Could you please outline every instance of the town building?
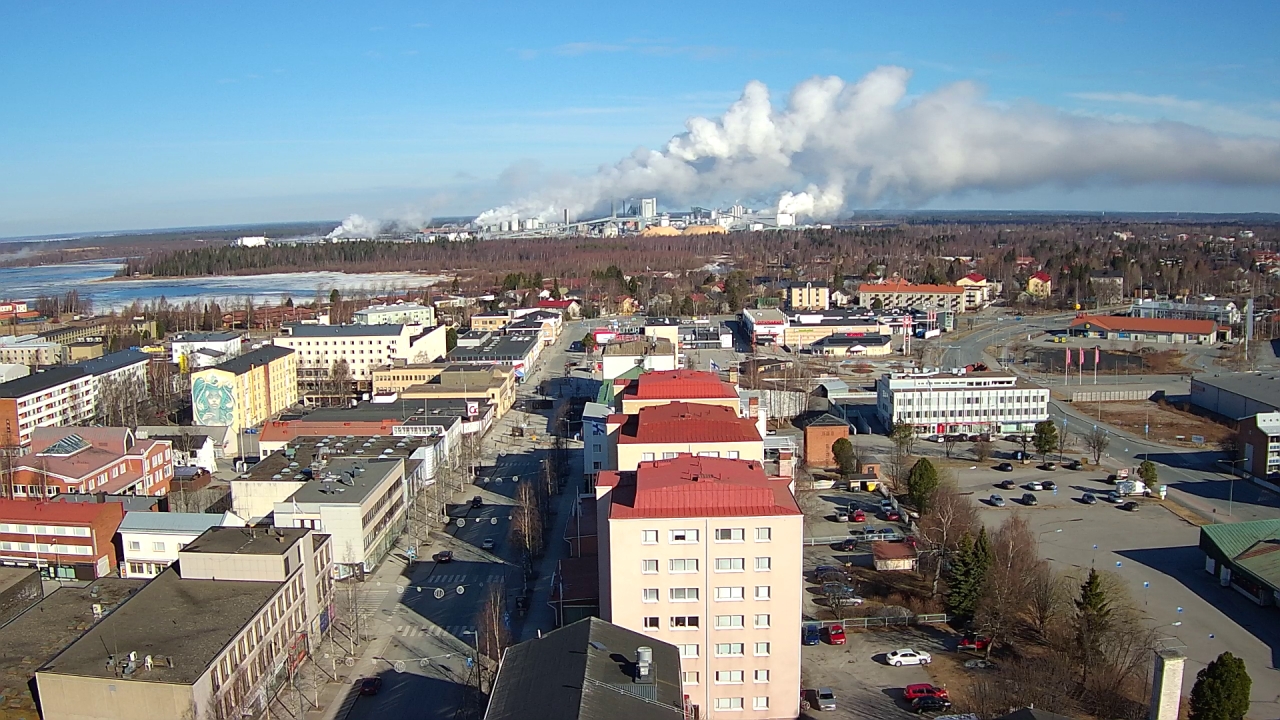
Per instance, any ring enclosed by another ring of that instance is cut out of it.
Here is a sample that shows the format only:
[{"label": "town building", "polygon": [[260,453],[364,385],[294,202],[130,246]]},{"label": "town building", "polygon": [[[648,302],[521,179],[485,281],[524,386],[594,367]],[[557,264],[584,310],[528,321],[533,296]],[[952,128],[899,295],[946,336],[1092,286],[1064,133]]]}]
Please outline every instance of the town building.
[{"label": "town building", "polygon": [[825,281],[806,281],[802,283],[797,281],[790,284],[788,291],[788,305],[792,310],[801,311],[824,311],[829,310],[831,306],[830,289]]},{"label": "town building", "polygon": [[533,312],[524,314],[508,323],[504,328],[504,332],[509,335],[537,338],[545,346],[549,346],[557,342],[563,330],[563,316],[558,312],[542,310],[537,310]]},{"label": "town building", "polygon": [[677,345],[680,341],[680,332],[681,320],[677,317],[647,317],[644,324],[643,331],[644,336],[656,338],[662,337]]},{"label": "town building", "polygon": [[470,317],[470,330],[474,331],[495,332],[499,332],[511,321],[511,317],[505,312],[495,312],[493,313],[479,313],[475,314]]},{"label": "town building", "polygon": [[1240,421],[1238,430],[1239,444],[1236,457],[1231,459],[1248,474],[1254,477],[1272,480],[1280,475],[1280,412],[1261,412]]},{"label": "town building", "polygon": [[807,465],[820,468],[835,467],[837,463],[833,449],[834,443],[840,439],[847,439],[849,435],[849,423],[829,413],[824,413],[803,424],[804,448],[804,458]]},{"label": "town building", "polygon": [[1020,379],[1014,374],[989,371],[969,372],[957,370],[952,372],[886,373],[877,380],[877,413],[887,428],[901,423],[912,426],[917,433],[1015,433],[1032,431],[1036,423],[1048,419],[1049,390]]},{"label": "town building", "polygon": [[1124,296],[1124,290],[1125,280],[1124,273],[1112,270],[1107,270],[1090,273],[1089,278],[1091,291],[1094,297],[1099,303],[1108,304],[1120,301]]},{"label": "town building", "polygon": [[24,364],[0,363],[0,383],[7,382],[31,375],[31,371],[30,367]]},{"label": "town building", "polygon": [[172,448],[167,441],[151,439],[138,440],[129,428],[60,426],[34,428],[28,454],[13,459],[8,487],[0,487],[0,497],[35,500],[66,494],[93,494],[163,496],[168,494],[174,473]]},{"label": "town building", "polygon": [[113,502],[91,503],[33,502],[11,499],[0,499],[0,564],[38,568],[44,577],[51,579],[90,580],[112,574],[117,568],[117,556],[113,540],[125,513],[123,504]]},{"label": "town building", "polygon": [[446,339],[447,328],[405,324],[339,325],[285,324],[281,329],[282,334],[272,340],[276,346],[293,349],[298,353],[298,380],[309,387],[331,379],[335,364],[345,360],[350,380],[363,389],[369,387],[374,369],[397,361],[419,363],[434,362],[447,354]]},{"label": "town building", "polygon": [[608,621],[678,647],[684,692],[691,717],[795,718],[799,713],[802,584],[795,580],[802,572],[803,516],[785,479],[768,479],[760,462],[681,455],[675,458],[642,463],[635,471],[602,471],[596,485],[601,615]]},{"label": "town building", "polygon": [[414,303],[395,303],[397,304],[371,306],[355,312],[353,316],[353,323],[357,325],[385,325],[389,324],[406,325],[418,325],[432,327],[436,325],[435,308]]},{"label": "town building", "polygon": [[243,527],[246,523],[233,514],[157,512],[128,511],[118,529],[122,554],[120,577],[149,579],[157,576],[177,560],[182,549],[211,527]]},{"label": "town building", "polygon": [[484,720],[690,720],[685,708],[678,648],[671,644],[590,616],[509,648],[503,653],[489,698]]},{"label": "town building", "polygon": [[38,427],[88,424],[94,420],[96,412],[96,400],[93,396],[94,380],[83,368],[66,366],[49,368],[21,378],[0,384],[0,444],[17,447],[24,450],[30,446],[32,432]]},{"label": "town building", "polygon": [[[2,627],[40,601],[44,596],[41,575],[36,569],[0,566],[0,627]],[[0,641],[0,647],[6,647],[6,655],[11,648]],[[5,689],[0,685],[0,693]]]},{"label": "town building", "polygon": [[673,458],[682,453],[699,456],[764,461],[763,439],[753,419],[741,417],[736,409],[714,405],[679,402],[640,408],[635,415],[614,414],[609,417],[607,429],[610,447],[608,470],[634,470],[640,462]]},{"label": "town building", "polygon": [[1043,271],[1033,273],[1028,279],[1026,287],[1027,294],[1034,298],[1041,299],[1048,298],[1052,292],[1052,277]]},{"label": "town building", "polygon": [[536,308],[558,312],[568,319],[575,320],[581,317],[582,308],[581,304],[577,299],[545,299],[538,301]]},{"label": "town building", "polygon": [[30,367],[40,367],[53,365],[63,361],[63,344],[47,340],[36,334],[25,335],[0,335],[0,362],[8,364],[18,364]]},{"label": "town building", "polygon": [[[825,311],[799,312],[787,315],[784,329],[777,339],[782,344],[795,349],[806,349],[832,336],[881,335],[888,336],[895,330],[885,318],[866,310],[841,311],[840,310]],[[896,331],[901,332],[900,326]]]},{"label": "town building", "polygon": [[255,428],[298,402],[298,354],[290,348],[268,344],[258,349],[193,373],[191,377],[191,391],[195,424],[226,427],[237,439],[245,429]]},{"label": "town building", "polygon": [[1212,296],[1200,298],[1183,302],[1140,299],[1132,303],[1129,309],[1129,315],[1136,318],[1151,318],[1185,320],[1210,320],[1222,325],[1230,326],[1242,324],[1243,320],[1242,312],[1234,302]]},{"label": "town building", "polygon": [[450,363],[473,365],[498,365],[511,368],[519,379],[531,372],[545,344],[535,335],[499,335],[491,333],[478,333],[471,331],[465,339],[461,337],[457,346],[447,354],[446,361]]},{"label": "town building", "polygon": [[980,273],[973,272],[957,280],[955,284],[963,289],[964,293],[964,311],[975,311],[985,306],[995,297],[998,292],[996,285]]},{"label": "town building", "polygon": [[462,399],[491,403],[496,408],[497,418],[504,416],[514,404],[516,396],[516,385],[521,379],[513,369],[497,365],[481,366],[436,363],[424,365],[413,364],[385,367],[375,370],[373,378],[373,394],[395,393],[405,401],[426,400]]},{"label": "town building", "polygon": [[359,403],[351,407],[321,408],[299,415],[288,415],[266,423],[258,436],[263,455],[279,452],[302,437],[315,436],[322,437],[333,436],[418,438],[423,437],[441,438],[443,452],[447,454],[460,446],[463,436],[486,432],[495,419],[495,407],[489,403],[459,399],[413,400],[401,399],[397,393],[375,395],[372,400]]},{"label": "town building", "polygon": [[1280,412],[1280,377],[1273,373],[1259,372],[1204,374],[1193,376],[1190,387],[1190,400],[1191,404],[1227,419],[1239,421],[1257,414]]},{"label": "town building", "polygon": [[963,287],[951,285],[913,284],[900,280],[895,280],[882,283],[864,283],[859,286],[858,294],[860,307],[873,309],[892,308],[913,308],[923,310],[938,310],[960,313],[966,312],[965,299],[965,291]]},{"label": "town building", "polygon": [[179,333],[172,339],[170,347],[171,362],[178,365],[182,372],[190,372],[196,369],[212,366],[241,354],[243,344],[241,336],[236,332],[193,332]]},{"label": "town building", "polygon": [[764,307],[760,308],[747,308],[742,311],[742,321],[753,344],[782,344],[784,332],[788,326],[788,316],[781,310],[775,307]]},{"label": "town building", "polygon": [[1079,315],[1071,321],[1068,332],[1075,337],[1130,342],[1145,344],[1188,344],[1213,346],[1219,342],[1230,340],[1230,327],[1219,325],[1213,320],[1188,320],[1096,315]]},{"label": "town building", "polygon": [[218,471],[217,462],[218,452],[212,436],[190,426],[169,426],[158,432],[141,427],[136,430],[135,435],[138,440],[155,440],[168,442],[172,451],[174,468],[199,468],[212,473]]},{"label": "town building", "polygon": [[813,354],[834,357],[884,357],[890,355],[892,351],[892,340],[891,336],[872,333],[847,333],[829,335],[809,345],[808,351]]},{"label": "town building", "polygon": [[636,378],[627,381],[620,392],[611,400],[623,414],[636,415],[642,408],[663,405],[673,402],[706,405],[719,405],[739,411],[742,403],[737,387],[720,379],[717,373],[685,369],[671,371],[640,373]]},{"label": "town building", "polygon": [[678,354],[676,344],[662,337],[639,337],[634,339],[608,343],[601,352],[601,378],[607,382],[636,366],[651,371],[670,371],[678,368]]},{"label": "town building", "polygon": [[141,717],[151,720],[225,720],[286,712],[282,706],[269,710],[280,684],[317,650],[332,625],[332,545],[328,536],[306,529],[211,528],[181,550],[177,561],[36,671],[42,718],[49,720],[130,720]]},{"label": "town building", "polygon": [[1201,527],[1199,546],[1205,556],[1205,571],[1215,577],[1221,588],[1236,590],[1260,606],[1280,606],[1280,565],[1276,561],[1276,549],[1280,544],[1280,520],[1270,519],[1252,521],[1209,524]]},{"label": "town building", "polygon": [[131,396],[137,394],[145,394],[148,390],[148,368],[152,359],[148,353],[137,350],[124,350],[79,362],[72,366],[82,368],[91,378],[89,394],[97,418],[102,419],[107,412],[106,403],[114,403],[119,404],[123,396]]}]

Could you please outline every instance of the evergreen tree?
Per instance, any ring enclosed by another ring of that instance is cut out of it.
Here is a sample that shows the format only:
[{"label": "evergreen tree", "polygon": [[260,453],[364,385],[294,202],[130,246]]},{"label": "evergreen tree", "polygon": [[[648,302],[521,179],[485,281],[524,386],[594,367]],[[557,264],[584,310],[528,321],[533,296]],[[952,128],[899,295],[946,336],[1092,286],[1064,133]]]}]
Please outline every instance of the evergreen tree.
[{"label": "evergreen tree", "polygon": [[1087,682],[1089,670],[1094,665],[1102,638],[1111,628],[1112,612],[1111,601],[1096,570],[1091,568],[1086,580],[1081,587],[1080,597],[1075,601],[1077,612],[1077,646],[1083,666],[1084,681]]},{"label": "evergreen tree", "polygon": [[965,533],[961,538],[959,545],[951,556],[948,582],[949,590],[947,601],[948,612],[963,620],[971,619],[975,613],[984,588],[991,559],[991,548],[984,527],[976,539],[970,533]]},{"label": "evergreen tree", "polygon": [[1148,485],[1155,484],[1158,478],[1158,473],[1155,464],[1148,460],[1144,460],[1138,467],[1138,476]]},{"label": "evergreen tree", "polygon": [[926,458],[921,458],[913,466],[907,478],[907,485],[908,497],[913,506],[922,514],[926,513],[929,501],[939,484],[938,474],[932,463]]},{"label": "evergreen tree", "polygon": [[1251,679],[1247,672],[1244,661],[1225,651],[1215,660],[1199,672],[1190,696],[1190,720],[1242,720],[1250,708]]},{"label": "evergreen tree", "polygon": [[1036,424],[1034,430],[1033,443],[1036,450],[1041,454],[1042,459],[1057,446],[1058,440],[1058,432],[1056,427],[1051,420],[1046,420]]},{"label": "evergreen tree", "polygon": [[847,476],[856,472],[856,462],[854,450],[852,443],[846,438],[839,438],[833,443],[832,448],[833,456],[839,467],[842,476]]}]

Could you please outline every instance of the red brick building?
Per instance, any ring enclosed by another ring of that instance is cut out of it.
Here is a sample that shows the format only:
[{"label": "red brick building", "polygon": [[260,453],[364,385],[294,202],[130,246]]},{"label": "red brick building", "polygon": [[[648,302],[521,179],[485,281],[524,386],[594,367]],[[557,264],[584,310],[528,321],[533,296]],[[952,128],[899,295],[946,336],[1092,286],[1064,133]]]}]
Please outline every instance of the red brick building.
[{"label": "red brick building", "polygon": [[63,493],[96,493],[162,496],[168,494],[174,471],[174,457],[170,441],[153,439],[137,440],[132,431],[125,428],[72,427],[35,428],[31,441],[31,453],[15,459],[11,482],[0,485],[0,497],[31,500],[47,499]]},{"label": "red brick building", "polygon": [[124,506],[120,503],[53,503],[0,499],[0,564],[39,568],[47,578],[90,580],[110,574],[116,570],[116,552],[113,539],[124,517]]},{"label": "red brick building", "polygon": [[804,458],[807,465],[813,467],[833,467],[837,465],[833,451],[833,444],[839,439],[848,437],[848,424],[844,421],[829,414],[824,414],[805,425],[804,430]]}]

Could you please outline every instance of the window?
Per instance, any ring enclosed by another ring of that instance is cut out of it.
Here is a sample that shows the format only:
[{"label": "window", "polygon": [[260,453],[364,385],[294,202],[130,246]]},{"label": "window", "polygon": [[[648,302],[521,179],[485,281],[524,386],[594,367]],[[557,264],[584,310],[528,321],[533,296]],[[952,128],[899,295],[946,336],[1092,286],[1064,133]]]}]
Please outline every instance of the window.
[{"label": "window", "polygon": [[599,444],[592,444],[592,450],[594,453],[598,453],[602,452],[602,446]]},{"label": "window", "polygon": [[673,459],[678,456],[678,452],[662,452],[662,459]]},{"label": "window", "polygon": [[715,682],[718,684],[743,684],[743,670],[729,670],[727,671],[716,671],[715,676]]},{"label": "window", "polygon": [[656,630],[660,628],[658,616],[647,616],[643,618],[643,628],[646,630]]},{"label": "window", "polygon": [[759,527],[755,529],[755,540],[758,542],[766,542],[771,541],[771,527]]},{"label": "window", "polygon": [[771,570],[771,557],[755,557],[755,569],[758,571],[767,571]]},{"label": "window", "polygon": [[754,644],[754,654],[757,656],[768,656],[770,653],[770,642],[758,642]]},{"label": "window", "polygon": [[754,620],[754,628],[770,628],[770,614],[756,614]]},{"label": "window", "polygon": [[654,453],[650,452],[643,452],[641,460],[644,461],[654,461]]},{"label": "window", "polygon": [[727,451],[726,457],[730,459],[739,459],[739,451]]},{"label": "window", "polygon": [[716,558],[716,572],[742,572],[744,568],[744,558]]},{"label": "window", "polygon": [[695,558],[688,558],[686,559],[673,559],[669,560],[669,571],[672,573],[694,573],[698,572],[698,560]]},{"label": "window", "polygon": [[753,698],[753,710],[769,710],[769,698],[766,696],[757,696]]},{"label": "window", "polygon": [[737,710],[739,711],[743,709],[743,698],[715,698],[715,709],[718,711],[730,711]]},{"label": "window", "polygon": [[642,544],[656,544],[658,541],[658,530],[644,530],[642,533]]},{"label": "window", "polygon": [[141,547],[141,541],[129,541],[128,549],[132,551],[140,551]]},{"label": "window", "polygon": [[659,598],[659,590],[656,588],[646,588],[642,590],[642,598],[643,602],[650,603],[658,602]]},{"label": "window", "polygon": [[671,629],[697,629],[699,626],[699,616],[672,616],[670,619],[670,625]]},{"label": "window", "polygon": [[703,457],[719,457],[719,451],[700,451],[696,455]]},{"label": "window", "polygon": [[717,587],[715,590],[715,599],[718,601],[739,601],[743,599],[744,587]]},{"label": "window", "polygon": [[715,539],[719,542],[741,542],[744,537],[744,530],[741,528],[720,528],[715,530]]},{"label": "window", "polygon": [[744,627],[744,615],[720,615],[715,617],[715,627],[718,629],[740,629]]},{"label": "window", "polygon": [[686,671],[682,673],[682,683],[688,685],[695,685],[699,684],[699,673],[695,671]]},{"label": "window", "polygon": [[165,552],[165,544],[162,540],[158,542],[153,542],[153,551],[158,552]]},{"label": "window", "polygon": [[651,560],[642,560],[642,572],[648,574],[653,574],[658,572],[658,562],[655,558]]},{"label": "window", "polygon": [[771,586],[756,586],[754,596],[756,600],[771,600]]},{"label": "window", "polygon": [[688,530],[674,530],[670,531],[670,542],[674,544],[677,543],[694,543],[698,542],[698,530],[694,529]]},{"label": "window", "polygon": [[758,669],[754,671],[754,682],[759,683],[769,683],[769,669]]},{"label": "window", "polygon": [[695,587],[682,587],[680,588],[671,588],[669,592],[669,597],[672,602],[693,602],[699,600],[699,589]]},{"label": "window", "polygon": [[699,655],[699,646],[696,644],[680,644],[676,646],[680,653],[680,658],[697,658]]},{"label": "window", "polygon": [[744,653],[744,643],[718,643],[715,647],[715,655],[719,657],[728,656],[742,656]]}]

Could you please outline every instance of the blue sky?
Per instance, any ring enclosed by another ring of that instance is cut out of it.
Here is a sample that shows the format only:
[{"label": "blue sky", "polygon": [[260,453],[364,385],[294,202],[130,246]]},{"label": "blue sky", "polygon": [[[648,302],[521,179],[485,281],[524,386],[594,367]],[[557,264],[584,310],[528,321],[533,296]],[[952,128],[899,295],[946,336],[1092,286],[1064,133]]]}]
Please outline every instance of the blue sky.
[{"label": "blue sky", "polygon": [[[342,217],[355,212],[379,218],[478,212],[564,174],[586,175],[640,147],[662,147],[693,115],[719,116],[752,79],[765,83],[779,102],[794,85],[816,75],[838,75],[851,83],[883,64],[911,69],[910,98],[958,81],[976,81],[996,106],[1032,103],[1087,117],[1133,122],[1164,120],[1190,123],[1226,135],[1280,138],[1280,71],[1274,39],[1280,36],[1280,6],[1275,3],[987,3],[921,2],[906,10],[887,2],[479,3],[5,3],[6,42],[0,46],[0,236]],[[1280,211],[1280,186],[1195,183],[1126,186],[1091,183],[957,191],[926,200],[929,207],[1239,211]]]}]

